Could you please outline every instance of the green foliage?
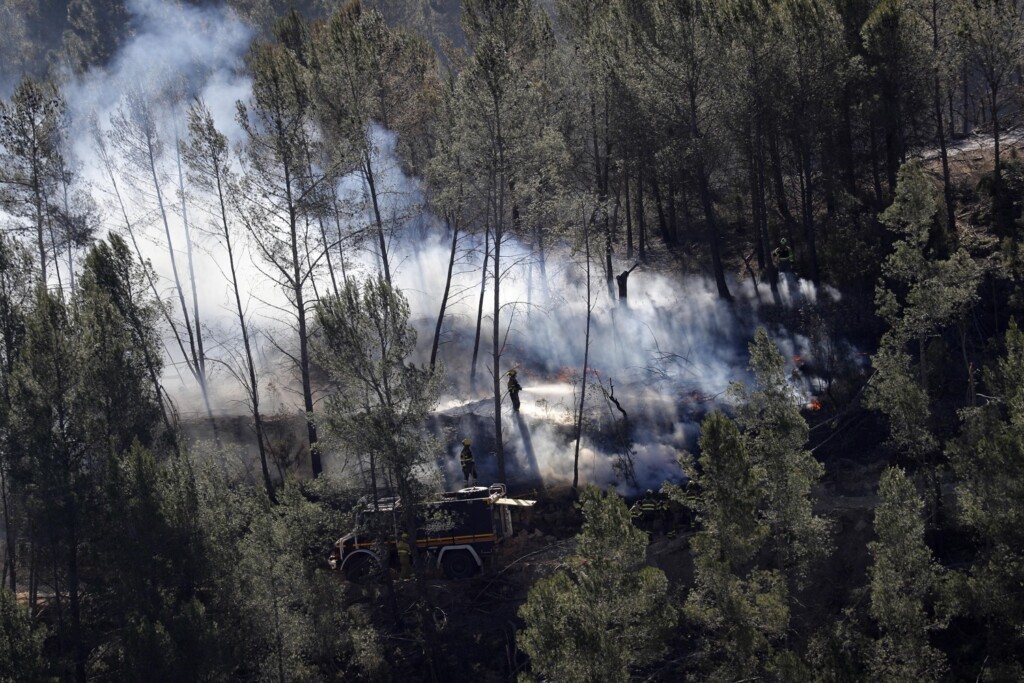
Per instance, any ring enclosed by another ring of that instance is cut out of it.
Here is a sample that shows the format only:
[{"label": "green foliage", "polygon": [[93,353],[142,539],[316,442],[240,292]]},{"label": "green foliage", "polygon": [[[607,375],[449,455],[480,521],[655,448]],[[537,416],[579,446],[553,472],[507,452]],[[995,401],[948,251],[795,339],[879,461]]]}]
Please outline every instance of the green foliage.
[{"label": "green foliage", "polygon": [[705,546],[708,551],[713,551],[729,568],[738,571],[749,563],[767,539],[771,529],[757,516],[763,501],[763,486],[767,474],[762,466],[756,464],[751,458],[746,444],[734,423],[720,413],[712,413],[702,424],[700,445],[702,452],[700,473],[691,472],[692,479],[700,488],[700,493],[691,504],[696,508],[703,527],[701,538],[696,543],[714,544]]},{"label": "green foliage", "polygon": [[255,670],[267,674],[283,671],[285,680],[323,680],[324,671],[317,664],[329,664],[338,653],[338,640],[345,637],[344,624],[339,622],[343,614],[331,606],[340,604],[339,585],[322,571],[318,573],[312,559],[323,561],[322,557],[310,558],[303,552],[314,536],[307,535],[318,528],[317,517],[324,513],[301,497],[293,485],[282,492],[280,505],[254,516],[238,547],[237,577],[241,610],[249,627],[248,638],[255,641],[251,650]]},{"label": "green foliage", "polygon": [[160,313],[159,303],[152,299],[147,287],[146,266],[138,265],[125,241],[117,235],[111,235],[107,242],[99,242],[87,255],[82,277],[78,309],[79,381],[90,390],[79,406],[81,414],[97,448],[109,447],[118,453],[127,450],[137,438],[145,447],[152,445],[161,412],[157,381],[163,365],[155,324]]},{"label": "green foliage", "polygon": [[978,555],[967,573],[967,605],[972,616],[984,620],[988,646],[996,666],[1019,660],[1016,655],[1024,640],[1018,627],[1024,617],[1024,602],[1018,589],[1024,579],[1024,513],[1020,503],[1024,498],[1024,333],[1013,323],[1005,335],[1006,352],[985,375],[986,388],[996,396],[987,405],[964,410],[962,434],[947,449],[957,482],[956,499],[960,521],[976,536]]},{"label": "green foliage", "polygon": [[105,1],[99,2],[95,0],[70,0],[67,4],[68,27],[63,34],[63,48],[72,69],[79,74],[86,72],[90,67],[104,65],[113,57],[122,41],[125,27],[128,23],[128,13],[122,0]]},{"label": "green foliage", "polygon": [[645,565],[647,535],[633,525],[626,504],[614,493],[603,494],[593,487],[586,487],[580,497],[585,522],[577,540],[576,553],[567,560],[565,569],[539,581],[531,588],[527,601],[518,612],[527,627],[517,634],[517,644],[529,655],[533,672],[545,679],[572,682],[629,680],[632,669],[650,662],[661,653],[665,639],[675,624],[675,612],[667,600],[668,583],[662,571]]},{"label": "green foliage", "polygon": [[765,499],[764,484],[767,473],[754,462],[736,425],[721,413],[713,413],[704,420],[700,439],[702,471],[693,478],[700,492],[695,503],[702,528],[690,541],[695,557],[696,583],[685,599],[684,616],[701,631],[701,669],[707,680],[726,681],[757,676],[776,653],[774,644],[781,639],[789,623],[788,592],[784,575],[777,570],[765,570],[757,567],[754,558],[768,540],[772,528],[756,514]]},{"label": "green foliage", "polygon": [[808,426],[800,412],[800,403],[785,375],[783,357],[763,328],[758,328],[750,348],[750,368],[754,374],[754,387],[734,386],[733,391],[740,403],[737,409],[737,421],[744,430],[743,437],[753,463],[764,473],[766,504],[762,514],[771,531],[779,559],[779,567],[791,582],[800,583],[805,579],[811,562],[826,555],[828,551],[828,529],[826,520],[813,514],[811,492],[824,473],[824,468],[805,447],[808,436]]},{"label": "green foliage", "polygon": [[61,177],[66,171],[62,136],[65,123],[65,103],[55,83],[37,82],[27,78],[21,82],[8,103],[0,101],[0,147],[5,153],[0,159],[0,205],[13,219],[10,226],[14,231],[29,235],[37,252],[40,281],[46,282],[48,265],[58,247],[51,223],[51,203],[55,201]]},{"label": "green foliage", "polygon": [[[872,359],[877,372],[866,393],[867,406],[883,412],[889,417],[893,442],[903,451],[920,459],[927,457],[936,447],[930,424],[930,399],[927,393],[928,359],[925,350],[927,341],[964,317],[975,303],[982,273],[978,265],[963,248],[950,248],[951,239],[939,222],[941,199],[939,191],[920,162],[911,162],[901,168],[894,202],[879,218],[898,238],[882,266],[883,276],[876,289],[877,312],[891,327],[882,337],[879,353]],[[916,341],[917,361],[917,378],[907,346]]]},{"label": "green foliage", "polygon": [[919,459],[933,451],[937,444],[930,426],[930,405],[927,393],[916,378],[912,368],[910,355],[890,346],[881,348],[872,360],[877,372],[866,393],[866,400],[868,407],[883,411],[890,419],[890,435],[893,442],[902,452]]},{"label": "green foliage", "polygon": [[928,644],[928,632],[939,626],[926,611],[937,585],[938,569],[924,540],[923,504],[913,485],[902,470],[890,467],[883,473],[879,489],[880,501],[875,517],[875,530],[879,540],[868,544],[875,560],[870,569],[870,614],[879,626],[880,637],[875,643],[868,665],[872,677],[881,681],[938,680],[945,670],[944,656]]},{"label": "green foliage", "polygon": [[46,628],[34,623],[28,607],[19,605],[14,594],[6,589],[0,587],[0,683],[31,683],[48,680],[45,674],[47,668],[43,650]]},{"label": "green foliage", "polygon": [[373,154],[371,123],[376,123],[399,135],[398,145],[405,158],[415,166],[427,155],[424,137],[430,135],[429,124],[435,113],[436,68],[435,55],[427,43],[401,28],[387,24],[380,11],[352,4],[337,10],[324,27],[313,27],[312,49],[316,56],[311,77],[317,107],[316,116],[329,137],[331,159],[341,167],[352,168],[367,162]]},{"label": "green foliage", "polygon": [[[67,658],[56,661],[54,672],[86,671],[86,651],[101,628],[107,638],[104,652],[88,661],[89,670],[133,678],[157,661],[165,675],[191,677],[193,658],[183,656],[181,642],[202,631],[192,624],[182,632],[173,623],[192,608],[195,560],[179,542],[188,541],[164,519],[160,474],[148,447],[158,447],[160,404],[154,380],[162,362],[155,350],[156,305],[143,292],[141,272],[134,267],[126,245],[116,236],[89,252],[78,292],[70,305],[39,287],[32,313],[25,321],[25,338],[12,378],[11,451],[19,456],[11,464],[11,486],[24,502],[34,553],[50,558],[43,573],[56,591],[67,592],[70,609],[59,617],[54,629]],[[96,565],[107,569],[96,576],[81,569]]]},{"label": "green foliage", "polygon": [[[339,296],[322,299],[317,308],[317,319],[320,331],[315,340],[314,353],[319,363],[343,389],[327,399],[326,425],[342,452],[354,460],[369,458],[375,467],[385,467],[398,487],[413,487],[434,456],[436,446],[421,428],[438,401],[442,371],[418,367],[407,360],[415,350],[416,333],[409,323],[409,306],[402,292],[393,289],[382,277],[368,279],[362,286],[350,279]],[[364,482],[375,494],[381,480]]]},{"label": "green foliage", "polygon": [[364,619],[355,618],[344,607],[346,599],[338,576],[325,570],[325,559],[329,550],[326,540],[351,523],[327,506],[310,499],[329,500],[336,496],[327,477],[303,486],[290,480],[279,492],[278,503],[271,506],[263,490],[229,487],[212,467],[201,471],[197,477],[198,523],[206,577],[200,594],[210,630],[208,644],[215,676],[253,680],[329,681],[386,675],[387,665],[372,649],[380,645],[375,628]]},{"label": "green foliage", "polygon": [[852,599],[853,606],[847,607],[828,624],[812,635],[809,641],[807,659],[815,675],[814,680],[824,683],[851,683],[864,680],[866,666],[863,661],[866,653],[872,648],[874,641],[868,634],[871,630],[865,626],[866,617],[861,617],[859,606],[865,601],[866,587],[853,590]]},{"label": "green foliage", "polygon": [[691,466],[690,473],[699,493],[694,502],[701,528],[690,544],[695,553],[696,583],[686,599],[685,616],[701,629],[703,670],[710,680],[733,680],[768,674],[783,679],[806,676],[806,669],[798,656],[781,645],[790,621],[790,593],[805,583],[812,563],[828,553],[828,529],[826,520],[813,514],[811,492],[823,473],[823,467],[805,448],[809,429],[799,410],[799,401],[785,375],[783,358],[764,330],[759,328],[750,347],[754,387],[734,386],[731,393],[737,400],[737,422],[744,431],[722,414],[712,414],[702,423],[700,471]]},{"label": "green foliage", "polygon": [[[876,302],[880,316],[890,325],[894,343],[900,344],[932,335],[964,314],[974,302],[981,274],[979,267],[963,249],[952,250],[949,246],[949,237],[939,222],[941,196],[939,190],[919,162],[911,162],[901,168],[896,196],[891,206],[880,215],[881,222],[891,229],[898,238],[883,265],[883,277],[889,286],[880,284],[876,291]],[[944,254],[951,251],[947,259]]]}]

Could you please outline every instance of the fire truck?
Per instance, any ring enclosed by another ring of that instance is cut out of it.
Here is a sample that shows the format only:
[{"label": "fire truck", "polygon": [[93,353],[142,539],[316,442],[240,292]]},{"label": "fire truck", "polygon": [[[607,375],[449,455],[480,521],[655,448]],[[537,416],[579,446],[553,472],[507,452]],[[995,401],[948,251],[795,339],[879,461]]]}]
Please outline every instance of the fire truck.
[{"label": "fire truck", "polygon": [[[426,553],[429,567],[439,567],[449,579],[467,578],[480,571],[486,558],[493,553],[496,545],[513,534],[511,508],[532,506],[536,501],[507,498],[504,484],[493,484],[488,487],[472,487],[444,493],[438,499],[416,505],[416,545],[418,554]],[[395,496],[362,503],[356,513],[355,529],[337,540],[328,561],[330,568],[339,571],[350,581],[363,582],[372,579],[383,567],[396,564],[395,540],[404,528],[402,501]]]}]

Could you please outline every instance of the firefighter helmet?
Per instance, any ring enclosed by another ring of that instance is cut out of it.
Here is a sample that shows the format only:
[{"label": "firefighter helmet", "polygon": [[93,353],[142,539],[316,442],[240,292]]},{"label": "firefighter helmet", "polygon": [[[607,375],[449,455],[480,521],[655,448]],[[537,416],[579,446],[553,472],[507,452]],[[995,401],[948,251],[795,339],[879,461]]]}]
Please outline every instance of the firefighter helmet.
[{"label": "firefighter helmet", "polygon": [[512,369],[507,373],[511,376],[515,376],[517,375],[517,371],[516,369]]},{"label": "firefighter helmet", "polygon": [[780,243],[781,246],[787,246],[788,244],[788,242],[786,238],[781,238]]},{"label": "firefighter helmet", "polygon": [[466,438],[467,439],[463,439],[462,443],[466,446],[469,446],[471,443],[470,439]]}]

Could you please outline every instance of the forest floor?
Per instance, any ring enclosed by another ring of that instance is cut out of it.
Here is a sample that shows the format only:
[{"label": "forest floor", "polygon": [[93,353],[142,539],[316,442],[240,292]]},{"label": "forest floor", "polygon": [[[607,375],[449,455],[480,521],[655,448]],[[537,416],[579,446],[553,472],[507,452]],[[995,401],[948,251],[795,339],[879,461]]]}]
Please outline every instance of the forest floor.
[{"label": "forest floor", "polygon": [[[956,182],[972,181],[973,186],[983,173],[990,172],[993,166],[994,141],[989,131],[976,131],[970,135],[950,141],[947,147],[947,157],[949,161],[951,178]],[[1013,158],[1024,149],[1024,130],[1017,128],[1002,131],[1000,138],[1000,159]],[[941,154],[939,148],[929,148],[917,154],[929,169],[937,174],[941,174]]]}]

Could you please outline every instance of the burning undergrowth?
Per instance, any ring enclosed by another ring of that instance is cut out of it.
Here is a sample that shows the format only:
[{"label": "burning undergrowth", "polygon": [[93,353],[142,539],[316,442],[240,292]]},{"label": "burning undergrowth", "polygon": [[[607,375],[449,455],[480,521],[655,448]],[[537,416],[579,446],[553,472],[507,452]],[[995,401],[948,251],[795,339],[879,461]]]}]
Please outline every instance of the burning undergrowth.
[{"label": "burning undergrowth", "polygon": [[[629,493],[684,479],[677,458],[685,451],[695,452],[700,422],[710,410],[731,411],[729,385],[749,382],[747,346],[758,326],[765,326],[788,362],[795,399],[811,412],[821,409],[819,396],[854,354],[847,344],[823,328],[816,311],[840,300],[836,291],[815,289],[805,281],[784,282],[777,300],[767,290],[737,283],[737,301],[721,302],[707,281],[641,270],[635,273],[628,302],[601,292],[592,312],[586,394],[578,472],[581,483],[590,482]],[[582,391],[586,302],[577,297],[569,282],[549,282],[548,292],[557,292],[541,303],[537,292],[524,292],[522,279],[510,278],[508,300],[531,300],[529,310],[510,317],[500,372],[515,368],[522,387],[520,412],[512,412],[507,395],[502,402],[504,444],[511,485],[532,488],[570,483],[574,474],[577,412]],[[442,353],[452,390],[437,411],[437,427],[446,429],[452,445],[441,465],[450,483],[462,481],[457,459],[461,438],[472,439],[482,480],[496,476],[494,432],[493,372],[486,324],[478,352],[476,383],[470,382],[474,313],[456,307],[445,329],[447,342]],[[422,334],[430,334],[425,315]]]}]

